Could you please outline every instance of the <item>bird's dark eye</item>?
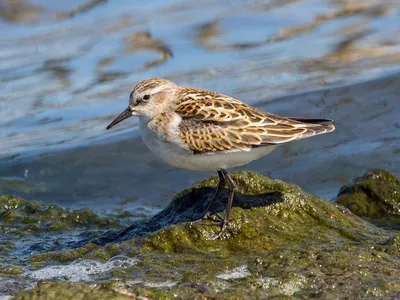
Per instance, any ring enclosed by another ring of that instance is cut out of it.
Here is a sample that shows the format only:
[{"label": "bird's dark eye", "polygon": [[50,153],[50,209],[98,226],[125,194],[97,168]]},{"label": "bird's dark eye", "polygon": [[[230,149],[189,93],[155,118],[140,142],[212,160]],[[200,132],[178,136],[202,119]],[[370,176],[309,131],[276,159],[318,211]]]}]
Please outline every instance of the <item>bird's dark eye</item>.
[{"label": "bird's dark eye", "polygon": [[150,99],[150,95],[144,95],[143,98],[143,100],[149,100]]}]

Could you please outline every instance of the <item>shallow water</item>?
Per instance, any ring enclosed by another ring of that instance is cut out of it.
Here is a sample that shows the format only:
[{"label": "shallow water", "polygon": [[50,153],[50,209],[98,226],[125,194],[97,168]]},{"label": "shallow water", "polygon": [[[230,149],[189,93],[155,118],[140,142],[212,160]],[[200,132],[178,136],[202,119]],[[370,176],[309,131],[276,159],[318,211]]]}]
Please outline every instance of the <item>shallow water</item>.
[{"label": "shallow water", "polygon": [[136,81],[151,77],[166,77],[180,84],[222,92],[269,111],[287,116],[334,118],[338,127],[334,133],[282,146],[270,155],[245,167],[283,180],[294,182],[310,192],[332,200],[339,187],[366,170],[379,167],[399,174],[400,48],[400,3],[396,1],[178,1],[92,1],[93,7],[77,0],[67,2],[38,0],[27,2],[21,0],[0,2],[0,194],[18,194],[27,199],[36,199],[71,207],[89,207],[96,210],[127,208],[151,214],[166,206],[174,194],[209,174],[176,169],[166,165],[149,153],[138,135],[136,121],[131,119],[106,132],[104,127],[126,106],[130,88]]}]

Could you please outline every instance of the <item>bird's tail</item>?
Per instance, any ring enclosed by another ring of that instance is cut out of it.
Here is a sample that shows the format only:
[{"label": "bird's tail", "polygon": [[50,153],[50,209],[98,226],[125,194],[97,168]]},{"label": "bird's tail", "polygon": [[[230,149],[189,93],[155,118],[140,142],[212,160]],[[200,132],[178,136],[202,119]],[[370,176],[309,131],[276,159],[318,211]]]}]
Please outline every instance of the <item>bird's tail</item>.
[{"label": "bird's tail", "polygon": [[299,124],[296,126],[306,128],[308,130],[302,134],[299,138],[301,139],[310,137],[316,135],[327,133],[331,132],[335,130],[334,120],[330,119],[317,119],[297,118],[289,118],[291,119],[302,123],[301,125]]}]

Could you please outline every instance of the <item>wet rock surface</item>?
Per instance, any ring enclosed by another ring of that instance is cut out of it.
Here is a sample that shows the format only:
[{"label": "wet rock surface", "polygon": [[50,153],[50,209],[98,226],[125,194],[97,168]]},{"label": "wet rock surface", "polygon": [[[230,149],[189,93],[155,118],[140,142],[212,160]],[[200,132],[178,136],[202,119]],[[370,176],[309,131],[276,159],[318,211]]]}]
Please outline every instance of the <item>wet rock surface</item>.
[{"label": "wet rock surface", "polygon": [[362,176],[355,179],[352,183],[341,188],[338,195],[336,202],[350,209],[355,214],[370,221],[378,226],[391,228],[400,229],[400,179],[394,175],[384,170],[376,169],[368,172]]},{"label": "wet rock surface", "polygon": [[[45,297],[70,298],[72,294],[77,298],[93,299],[97,298],[124,299],[130,297],[169,298],[236,298],[243,299],[271,297],[318,298],[342,297],[357,298],[398,298],[400,294],[400,247],[398,231],[377,227],[355,215],[348,209],[337,203],[331,203],[307,193],[295,185],[272,179],[252,172],[239,171],[231,174],[238,186],[238,192],[234,200],[233,219],[220,240],[210,240],[220,229],[211,221],[189,222],[199,217],[216,190],[217,178],[211,177],[178,194],[167,208],[147,221],[138,222],[124,229],[108,231],[97,237],[82,239],[74,244],[82,247],[49,250],[34,254],[27,258],[28,265],[15,272],[14,278],[29,278],[33,288],[17,294],[17,299],[38,299]],[[72,265],[87,266],[84,282],[71,282],[74,278],[61,278],[54,275],[55,264],[59,271],[63,264]],[[385,172],[373,170],[365,178],[378,178],[383,183],[397,184],[398,178]],[[227,194],[226,190],[215,207],[216,212],[223,210]],[[106,262],[104,270],[93,268],[88,262]],[[117,257],[118,262],[111,268],[108,263]],[[126,263],[134,258],[135,263]],[[8,253],[5,246],[2,253]],[[39,279],[45,280],[34,284]]]},{"label": "wet rock surface", "polygon": [[[65,209],[57,205],[49,205],[36,201],[29,201],[13,196],[0,196],[0,213],[1,227],[8,231],[12,229],[16,230],[21,229],[30,232],[46,232],[68,230],[77,227],[86,226],[87,228],[94,227],[94,228],[109,227],[115,225],[120,225],[117,219],[102,217],[95,213],[89,209],[83,209],[75,210]],[[19,231],[17,235],[23,235],[23,231]]]},{"label": "wet rock surface", "polygon": [[[0,294],[13,294],[35,282],[26,277],[24,273],[28,267],[39,268],[46,264],[36,263],[31,257],[40,253],[52,252],[56,250],[60,251],[59,260],[70,261],[70,255],[63,255],[63,249],[74,247],[80,241],[97,237],[109,228],[119,229],[125,226],[132,215],[128,212],[121,212],[117,214],[100,215],[89,209],[82,209],[76,210],[66,209],[56,205],[49,205],[36,201],[29,201],[13,196],[0,196]],[[74,252],[76,256],[83,254],[85,249],[93,249],[90,244],[84,248],[78,249]]]}]

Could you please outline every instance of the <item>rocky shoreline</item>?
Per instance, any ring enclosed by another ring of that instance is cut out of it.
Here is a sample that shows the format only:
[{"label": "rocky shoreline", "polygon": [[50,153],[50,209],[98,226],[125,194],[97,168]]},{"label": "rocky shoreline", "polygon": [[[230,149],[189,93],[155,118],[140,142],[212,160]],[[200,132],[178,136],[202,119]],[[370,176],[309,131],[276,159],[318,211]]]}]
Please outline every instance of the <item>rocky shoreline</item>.
[{"label": "rocky shoreline", "polygon": [[[0,231],[3,239],[0,248],[0,287],[0,295],[16,295],[16,299],[37,299],[45,297],[87,299],[178,298],[215,299],[294,298],[376,298],[395,299],[400,297],[400,178],[383,170],[372,170],[341,189],[335,202],[330,202],[307,193],[297,186],[251,172],[238,171],[231,174],[238,186],[238,192],[234,200],[233,218],[221,240],[209,240],[220,229],[209,221],[198,223],[189,222],[200,215],[215,190],[217,178],[211,177],[178,194],[167,208],[150,219],[125,226],[130,215],[126,211],[118,215],[100,216],[89,210],[71,211],[53,205],[49,206],[8,196],[0,196]],[[88,276],[80,280],[61,269],[72,265]],[[24,238],[35,236],[38,245],[23,243]],[[224,193],[216,207],[216,211],[223,210]],[[62,276],[53,276],[55,268]]]}]

